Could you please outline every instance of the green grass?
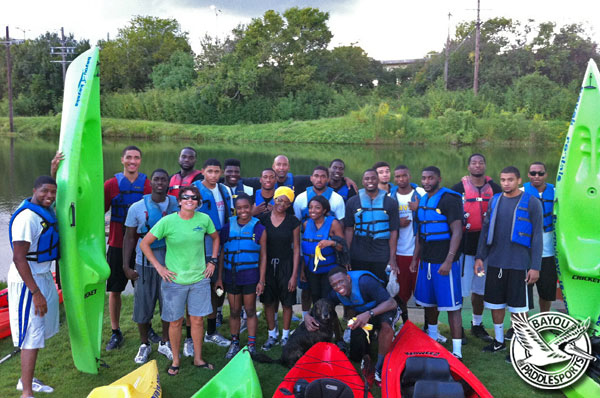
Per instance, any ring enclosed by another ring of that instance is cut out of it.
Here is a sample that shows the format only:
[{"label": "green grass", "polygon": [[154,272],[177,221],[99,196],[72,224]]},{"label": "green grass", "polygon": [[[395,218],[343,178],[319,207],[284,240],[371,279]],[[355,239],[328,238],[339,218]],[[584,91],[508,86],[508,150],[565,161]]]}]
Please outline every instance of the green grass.
[{"label": "green grass", "polygon": [[[125,336],[125,343],[121,349],[109,352],[102,351],[102,358],[111,368],[101,368],[98,375],[90,375],[79,372],[73,366],[64,311],[61,306],[61,326],[59,334],[47,341],[46,348],[40,351],[35,375],[56,389],[52,397],[85,397],[94,387],[109,384],[137,367],[133,360],[139,346],[137,327],[131,320],[133,300],[133,296],[123,296],[122,330]],[[530,387],[517,376],[511,365],[504,361],[505,353],[485,354],[481,352],[484,342],[469,337],[467,345],[463,347],[464,364],[483,382],[494,397],[517,397],[538,398],[562,397],[561,392],[548,392]],[[166,369],[170,363],[164,356],[158,354],[154,345],[150,359],[157,359],[164,397],[189,397],[206,383],[216,372],[193,368],[190,358],[183,358],[180,374],[176,377],[167,376]],[[265,397],[271,397],[287,372],[287,368],[274,364],[256,364],[255,365]],[[20,372],[20,358],[15,357],[0,365],[2,377],[0,381],[0,397],[19,397],[15,387]],[[206,343],[203,347],[203,357],[216,365],[217,371],[226,364],[224,357],[226,350]],[[11,338],[0,340],[0,358],[13,351]],[[266,325],[262,316],[259,322],[258,345],[262,345],[266,338]],[[103,348],[110,334],[108,312],[105,308],[105,319],[103,335]],[[281,348],[277,347],[268,353],[275,358],[281,354]],[[160,324],[158,314],[154,320],[154,327],[160,334]],[[380,388],[374,386],[373,391],[374,398],[381,397]],[[448,326],[442,325],[440,329],[444,335],[449,336]],[[228,326],[221,326],[220,331],[223,335],[228,336]],[[242,345],[246,340],[247,332],[242,337]],[[439,318],[445,321],[445,315]]]}]

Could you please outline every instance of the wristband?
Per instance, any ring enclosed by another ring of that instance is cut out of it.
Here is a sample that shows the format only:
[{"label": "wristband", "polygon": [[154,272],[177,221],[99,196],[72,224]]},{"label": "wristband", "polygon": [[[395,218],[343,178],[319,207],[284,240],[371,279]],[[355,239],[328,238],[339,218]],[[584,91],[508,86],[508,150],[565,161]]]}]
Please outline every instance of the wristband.
[{"label": "wristband", "polygon": [[210,258],[209,262],[212,263],[216,265],[218,262],[218,258]]}]

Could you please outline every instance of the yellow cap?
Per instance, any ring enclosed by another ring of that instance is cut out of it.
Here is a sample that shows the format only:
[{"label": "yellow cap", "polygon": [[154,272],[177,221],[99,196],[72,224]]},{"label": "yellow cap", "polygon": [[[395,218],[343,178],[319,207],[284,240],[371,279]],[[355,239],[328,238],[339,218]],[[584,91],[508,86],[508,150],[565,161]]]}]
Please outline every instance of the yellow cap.
[{"label": "yellow cap", "polygon": [[294,191],[290,188],[286,186],[281,186],[275,190],[274,196],[274,200],[280,196],[285,196],[289,199],[291,204],[294,200],[295,196]]}]

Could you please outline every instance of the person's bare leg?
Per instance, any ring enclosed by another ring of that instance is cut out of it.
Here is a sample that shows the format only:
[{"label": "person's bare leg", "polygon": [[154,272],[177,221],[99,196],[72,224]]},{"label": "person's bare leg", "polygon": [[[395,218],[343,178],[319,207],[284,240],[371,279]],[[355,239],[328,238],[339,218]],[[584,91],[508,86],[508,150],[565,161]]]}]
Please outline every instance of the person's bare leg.
[{"label": "person's bare leg", "polygon": [[148,335],[151,325],[150,323],[138,323],[138,329],[141,341],[144,345],[149,343],[148,339]]},{"label": "person's bare leg", "polygon": [[271,304],[265,304],[264,307],[265,318],[267,323],[268,329],[269,330],[273,330],[275,327],[275,318],[274,320],[275,314],[275,307]]},{"label": "person's bare leg", "polygon": [[541,312],[549,312],[551,308],[552,301],[548,301],[541,298],[539,299],[540,311]]},{"label": "person's bare leg", "polygon": [[257,337],[256,336],[258,321],[256,314],[256,294],[247,294],[243,296],[243,304],[247,315],[247,319],[248,335]]},{"label": "person's bare leg", "polygon": [[453,311],[448,311],[448,320],[451,332],[452,339],[462,339],[462,324],[461,309]]},{"label": "person's bare leg", "polygon": [[33,397],[32,383],[35,367],[36,362],[39,349],[22,349],[21,352],[21,379],[23,387],[22,397]]},{"label": "person's bare leg", "polygon": [[119,329],[120,325],[120,315],[122,302],[121,297],[121,292],[109,292],[109,311],[111,323],[111,328],[114,330]]},{"label": "person's bare leg", "polygon": [[307,289],[303,289],[301,293],[302,312],[303,311],[309,311],[311,307],[312,302],[311,295],[310,291]]},{"label": "person's bare leg", "polygon": [[191,330],[192,338],[194,346],[194,366],[202,365],[206,363],[202,357],[202,349],[204,334],[204,318],[200,316],[190,316],[191,326]]},{"label": "person's bare leg", "polygon": [[290,307],[282,306],[283,310],[283,329],[285,330],[289,330],[291,326],[291,322],[293,311],[292,307]]},{"label": "person's bare leg", "polygon": [[240,294],[229,294],[228,292],[227,296],[230,307],[230,312],[229,321],[230,331],[231,335],[239,335],[241,321],[242,295]]},{"label": "person's bare leg", "polygon": [[180,363],[180,352],[181,332],[183,321],[183,317],[175,322],[170,322],[169,329],[169,339],[171,343],[171,347],[173,355],[172,367],[179,367]]},{"label": "person's bare leg", "polygon": [[164,321],[160,321],[162,322],[162,341],[165,342],[169,341],[169,322]]},{"label": "person's bare leg", "polygon": [[473,314],[478,315],[482,315],[484,310],[484,297],[485,296],[474,293],[472,293],[471,298],[472,305],[473,311],[472,309]]}]

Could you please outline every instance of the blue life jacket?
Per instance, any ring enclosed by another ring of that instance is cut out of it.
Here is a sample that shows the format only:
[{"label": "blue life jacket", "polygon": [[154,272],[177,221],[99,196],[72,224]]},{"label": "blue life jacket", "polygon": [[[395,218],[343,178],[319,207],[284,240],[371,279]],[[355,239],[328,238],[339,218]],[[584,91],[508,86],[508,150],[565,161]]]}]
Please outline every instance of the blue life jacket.
[{"label": "blue life jacket", "polygon": [[114,175],[117,180],[119,188],[119,194],[112,199],[111,204],[111,217],[110,221],[124,224],[129,207],[134,203],[142,199],[144,191],[145,182],[147,178],[145,174],[139,172],[137,179],[132,183],[125,177],[123,173],[118,173]]},{"label": "blue life jacket", "polygon": [[[301,245],[306,267],[313,273],[314,268],[314,263],[315,249],[320,241],[330,239],[330,232],[332,224],[335,219],[333,216],[327,216],[318,231],[314,222],[312,219],[308,219],[306,223],[306,229],[302,236],[302,243]],[[327,273],[332,268],[337,265],[337,261],[334,247],[326,247],[320,251],[325,259],[318,262],[318,268],[314,273],[319,274]]]},{"label": "blue life jacket", "polygon": [[[146,223],[141,228],[140,236],[144,237],[158,221],[165,216],[177,212],[179,208],[177,200],[173,195],[167,195],[168,204],[165,212],[161,212],[159,205],[151,199],[152,194],[146,194],[143,198],[146,209]],[[156,249],[166,247],[165,238],[158,240],[156,240],[150,245],[152,249]]]},{"label": "blue life jacket", "polygon": [[220,231],[224,225],[228,222],[231,213],[230,207],[231,199],[226,189],[218,182],[217,186],[224,202],[225,207],[223,224],[221,224],[215,199],[211,190],[206,187],[201,181],[192,182],[199,190],[202,197],[202,205],[195,210],[207,214],[211,219],[215,227],[216,231]]},{"label": "blue life jacket", "polygon": [[[309,218],[308,211],[308,204],[313,197],[317,196],[317,195],[314,190],[314,187],[311,186],[306,189],[306,207],[301,210],[302,222],[308,219]],[[330,201],[333,192],[334,192],[333,188],[329,187],[327,187],[323,193],[321,195],[329,201]]]},{"label": "blue life jacket", "polygon": [[224,245],[224,268],[233,272],[257,268],[259,267],[260,252],[261,246],[255,240],[254,229],[259,220],[253,217],[247,224],[240,226],[237,221],[237,216],[230,218],[230,228],[228,241]]},{"label": "blue life jacket", "polygon": [[277,188],[281,186],[286,186],[294,190],[294,178],[292,173],[287,173],[286,180],[282,183],[276,182],[276,186]]},{"label": "blue life jacket", "polygon": [[543,220],[544,232],[550,232],[554,230],[554,225],[553,206],[555,194],[555,189],[554,184],[546,183],[546,187],[542,194],[542,197],[540,198],[538,190],[529,182],[524,184],[524,190],[533,196],[541,200],[542,204],[543,212]]},{"label": "blue life jacket", "polygon": [[[531,239],[533,228],[530,218],[528,208],[531,195],[527,192],[523,192],[513,214],[511,237],[511,242],[530,248],[531,246]],[[503,194],[499,193],[494,195],[490,203],[490,207],[488,209],[490,212],[490,218],[487,241],[487,245],[491,245],[493,241],[496,220],[498,203]]]},{"label": "blue life jacket", "polygon": [[[263,203],[264,203],[264,199],[262,195],[262,189],[260,189],[256,191],[255,198],[255,205],[258,206]],[[268,204],[273,205],[274,205],[274,200],[272,196]]]},{"label": "blue life jacket", "polygon": [[354,216],[355,220],[354,235],[369,237],[373,239],[390,239],[389,215],[386,212],[384,206],[384,200],[387,195],[386,191],[380,190],[373,201],[364,189],[359,189],[359,195],[361,204],[361,208],[357,210]]},{"label": "blue life jacket", "polygon": [[[421,197],[421,196],[417,191],[417,184],[411,183],[410,184],[410,185],[413,189],[413,193],[411,197],[411,202],[414,201],[420,201]],[[413,235],[416,236],[417,234],[418,229],[418,225],[416,221],[417,212],[413,211],[413,220],[412,224],[413,230]],[[398,191],[399,187],[395,185],[391,188],[389,196],[395,199],[397,198],[396,195]]]},{"label": "blue life jacket", "polygon": [[375,308],[377,304],[375,300],[366,302],[361,293],[359,284],[359,280],[363,275],[368,275],[380,282],[383,286],[384,282],[368,271],[349,271],[348,274],[350,276],[352,285],[350,297],[343,296],[336,292],[337,297],[344,306],[354,309],[358,314]]},{"label": "blue life jacket", "polygon": [[12,226],[16,216],[26,209],[29,209],[42,218],[42,231],[39,237],[37,251],[32,251],[27,253],[26,258],[29,261],[34,261],[40,263],[59,259],[59,236],[56,216],[53,209],[44,207],[31,202],[31,198],[26,198],[20,205],[12,216],[9,223],[9,237],[11,249],[13,245],[12,230]]},{"label": "blue life jacket", "polygon": [[347,202],[349,195],[350,191],[347,185],[345,183],[338,189],[334,191],[337,193],[343,198],[344,202]]},{"label": "blue life jacket", "polygon": [[439,189],[437,193],[430,198],[427,192],[420,200],[417,213],[419,224],[419,234],[426,242],[437,241],[450,240],[451,236],[447,218],[437,207],[441,199],[444,194],[451,194],[461,198],[460,194],[445,187]]}]

